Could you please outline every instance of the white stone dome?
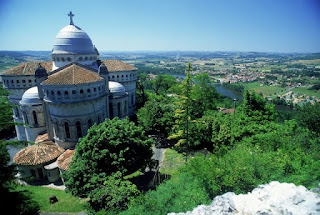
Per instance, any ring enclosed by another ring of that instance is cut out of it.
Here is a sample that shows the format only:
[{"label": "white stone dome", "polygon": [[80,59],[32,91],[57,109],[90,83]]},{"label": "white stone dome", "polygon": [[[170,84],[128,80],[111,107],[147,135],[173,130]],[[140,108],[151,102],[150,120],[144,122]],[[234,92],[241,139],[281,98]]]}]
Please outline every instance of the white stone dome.
[{"label": "white stone dome", "polygon": [[125,95],[126,91],[123,85],[117,82],[109,81],[109,87],[110,93],[114,94],[115,95]]},{"label": "white stone dome", "polygon": [[20,102],[22,105],[26,105],[41,104],[41,102],[39,98],[38,89],[37,87],[33,87],[31,88],[24,92],[24,93]]},{"label": "white stone dome", "polygon": [[90,38],[87,34],[87,33],[77,26],[73,25],[67,25],[59,31],[54,41],[53,49],[52,54],[96,54],[93,44]]}]

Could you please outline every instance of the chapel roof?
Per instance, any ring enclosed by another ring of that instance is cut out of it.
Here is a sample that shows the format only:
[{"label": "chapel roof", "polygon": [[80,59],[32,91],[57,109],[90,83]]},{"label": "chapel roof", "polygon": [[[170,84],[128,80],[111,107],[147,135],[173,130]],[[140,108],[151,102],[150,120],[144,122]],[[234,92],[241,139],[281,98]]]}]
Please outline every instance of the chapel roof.
[{"label": "chapel roof", "polygon": [[[22,63],[2,73],[2,75],[33,75],[35,74],[35,70],[38,68],[39,64],[39,62],[24,62],[26,63]],[[44,62],[40,62],[40,65],[45,68],[47,72],[51,71],[52,69],[52,61],[48,61]]]},{"label": "chapel roof", "polygon": [[43,133],[45,134],[41,134],[36,137],[35,143],[38,143],[48,140],[48,133]]},{"label": "chapel roof", "polygon": [[69,170],[69,167],[75,152],[75,150],[71,150],[69,149],[64,152],[64,153],[59,156],[57,160],[57,164],[59,168],[66,171]]},{"label": "chapel roof", "polygon": [[137,70],[137,68],[131,65],[126,63],[119,60],[103,60],[102,63],[104,63],[106,66],[109,72],[126,71]]},{"label": "chapel roof", "polygon": [[13,160],[15,164],[20,165],[37,165],[45,163],[55,159],[59,156],[64,152],[64,149],[58,146],[54,143],[51,141],[45,141],[40,143],[29,146],[21,150],[14,156]]},{"label": "chapel roof", "polygon": [[103,80],[103,78],[101,77],[95,72],[91,69],[80,64],[76,63],[71,63],[66,67],[48,76],[48,79],[42,82],[43,85],[73,85],[89,83],[95,82]]}]

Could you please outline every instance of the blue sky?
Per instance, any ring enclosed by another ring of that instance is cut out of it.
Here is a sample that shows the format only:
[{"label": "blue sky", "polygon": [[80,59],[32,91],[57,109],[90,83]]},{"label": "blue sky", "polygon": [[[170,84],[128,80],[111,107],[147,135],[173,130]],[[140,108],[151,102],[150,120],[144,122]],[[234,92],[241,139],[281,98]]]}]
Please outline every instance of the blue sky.
[{"label": "blue sky", "polygon": [[176,50],[215,51],[256,51],[279,52],[320,52],[320,0],[156,0],[52,0],[48,1],[40,0],[0,0],[0,50],[51,50],[54,38],[60,29],[69,24],[69,18],[66,14],[71,10],[75,14],[74,23],[86,31],[99,51],[116,51],[153,50],[167,51]]}]

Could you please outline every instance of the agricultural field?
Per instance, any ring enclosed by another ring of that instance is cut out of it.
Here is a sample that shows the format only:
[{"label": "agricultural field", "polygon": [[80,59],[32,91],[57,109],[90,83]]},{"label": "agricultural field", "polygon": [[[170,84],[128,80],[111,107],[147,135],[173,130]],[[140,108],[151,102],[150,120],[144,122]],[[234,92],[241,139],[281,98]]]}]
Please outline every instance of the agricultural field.
[{"label": "agricultural field", "polygon": [[297,87],[299,88],[295,88],[292,90],[294,93],[298,93],[304,95],[315,96],[319,98],[320,98],[320,90],[310,90],[306,87]]},{"label": "agricultural field", "polygon": [[241,83],[243,84],[240,84],[244,86],[246,90],[252,90],[259,94],[261,93],[265,96],[271,96],[277,94],[278,94],[285,91],[287,89],[279,86],[268,86],[266,85],[260,86],[260,83],[258,82],[253,82],[251,83]]}]

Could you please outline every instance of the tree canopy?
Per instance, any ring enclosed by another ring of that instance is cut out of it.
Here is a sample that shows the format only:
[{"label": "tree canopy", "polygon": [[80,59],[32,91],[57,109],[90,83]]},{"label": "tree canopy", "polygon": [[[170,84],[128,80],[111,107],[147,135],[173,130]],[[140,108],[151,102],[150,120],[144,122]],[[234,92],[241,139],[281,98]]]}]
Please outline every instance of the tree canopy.
[{"label": "tree canopy", "polygon": [[106,177],[118,171],[122,172],[122,174],[129,173],[138,169],[144,169],[150,162],[152,155],[152,151],[151,147],[154,142],[146,137],[143,130],[135,125],[127,119],[121,120],[115,118],[111,120],[109,119],[100,124],[92,126],[88,131],[87,135],[77,144],[75,154],[69,169],[64,176],[66,186],[74,195],[85,196],[106,180]]}]

